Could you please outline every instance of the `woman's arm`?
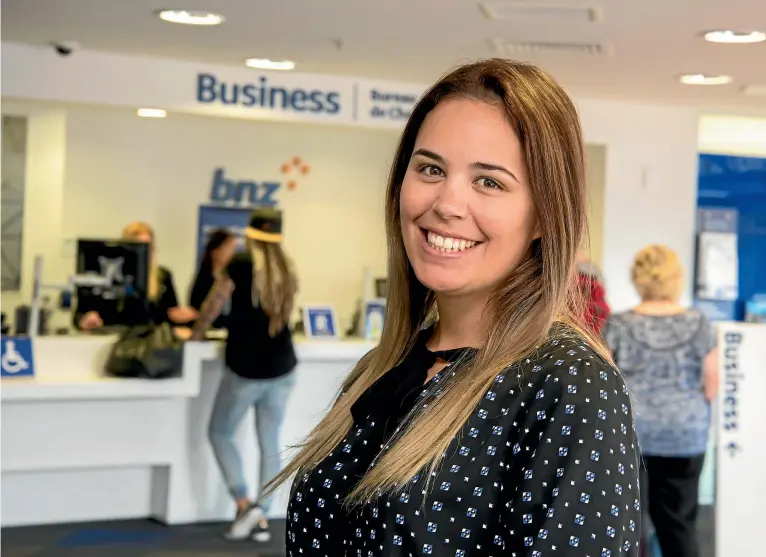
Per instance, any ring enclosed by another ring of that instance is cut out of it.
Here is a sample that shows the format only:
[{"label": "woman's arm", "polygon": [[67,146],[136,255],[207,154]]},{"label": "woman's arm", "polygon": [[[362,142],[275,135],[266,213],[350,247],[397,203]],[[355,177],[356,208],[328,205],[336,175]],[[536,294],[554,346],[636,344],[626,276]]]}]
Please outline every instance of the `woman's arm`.
[{"label": "woman's arm", "polygon": [[702,379],[703,387],[703,391],[708,401],[712,400],[717,396],[719,388],[719,357],[717,345],[704,357],[702,365],[702,371],[703,375]]},{"label": "woman's arm", "polygon": [[80,289],[77,297],[77,301],[73,317],[73,326],[77,329],[86,331],[102,327],[104,325],[103,320],[98,310],[98,298],[89,293],[85,293],[85,289]]},{"label": "woman's arm", "polygon": [[163,279],[164,285],[163,292],[159,301],[159,311],[167,315],[167,319],[173,323],[181,325],[191,322],[197,317],[197,311],[189,307],[179,307],[178,299],[174,285],[172,274],[167,270],[163,268]]},{"label": "woman's arm", "polygon": [[640,524],[639,461],[628,392],[617,371],[595,359],[564,363],[548,375],[548,380],[538,385],[535,398],[526,404],[529,410],[521,425],[525,435],[515,443],[511,442],[508,471],[502,486],[500,527],[495,540],[502,540],[507,554],[520,556],[543,555],[634,555],[639,541]]},{"label": "woman's arm", "polygon": [[230,297],[234,289],[234,283],[227,275],[216,280],[209,294],[203,303],[192,332],[191,340],[201,340],[205,332],[220,314],[225,304]]},{"label": "woman's arm", "polygon": [[695,351],[701,359],[701,380],[703,392],[705,396],[709,401],[714,399],[718,392],[719,386],[719,373],[717,339],[717,330],[713,323],[704,315],[700,314],[701,321],[699,330],[694,342],[694,347]]}]

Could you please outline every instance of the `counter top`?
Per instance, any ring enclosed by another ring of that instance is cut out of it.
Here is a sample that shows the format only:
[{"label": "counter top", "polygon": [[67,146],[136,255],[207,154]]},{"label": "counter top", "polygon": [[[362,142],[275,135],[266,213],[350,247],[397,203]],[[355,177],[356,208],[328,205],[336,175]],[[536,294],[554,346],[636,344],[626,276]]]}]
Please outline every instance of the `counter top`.
[{"label": "counter top", "polygon": [[[34,339],[35,376],[31,378],[4,378],[0,383],[0,400],[5,401],[113,399],[144,399],[194,397],[199,393],[200,375],[205,368],[205,363],[220,357],[223,349],[223,340],[209,340],[185,343],[183,371],[181,377],[157,380],[116,378],[104,375],[103,371],[111,347],[117,336],[81,335],[38,337]],[[296,352],[299,362],[342,363],[347,371],[365,354],[374,347],[373,343],[357,340],[314,340],[296,336],[295,341]]]}]

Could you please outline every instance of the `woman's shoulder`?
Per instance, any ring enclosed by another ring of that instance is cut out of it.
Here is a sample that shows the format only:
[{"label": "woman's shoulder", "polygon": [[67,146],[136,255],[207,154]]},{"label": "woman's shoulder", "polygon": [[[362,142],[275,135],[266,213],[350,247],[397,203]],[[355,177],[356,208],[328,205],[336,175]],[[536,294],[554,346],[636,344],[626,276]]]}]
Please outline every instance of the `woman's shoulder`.
[{"label": "woman's shoulder", "polygon": [[622,376],[614,365],[603,355],[580,335],[574,331],[552,337],[525,360],[518,373],[520,381],[533,388],[525,390],[530,398],[539,397],[539,388],[553,389],[562,393],[560,398],[587,397],[604,398],[604,393],[628,394],[627,388]]}]

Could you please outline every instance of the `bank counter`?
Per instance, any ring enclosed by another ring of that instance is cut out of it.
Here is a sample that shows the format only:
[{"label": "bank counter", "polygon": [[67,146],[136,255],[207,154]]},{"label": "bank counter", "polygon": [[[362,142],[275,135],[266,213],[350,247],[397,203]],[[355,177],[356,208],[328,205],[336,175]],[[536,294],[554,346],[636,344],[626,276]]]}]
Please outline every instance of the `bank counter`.
[{"label": "bank counter", "polygon": [[[115,337],[71,336],[35,338],[35,377],[4,379],[0,385],[2,442],[2,526],[143,517],[150,516],[168,524],[231,520],[235,509],[223,483],[207,439],[207,425],[223,367],[221,341],[186,342],[181,377],[162,380],[121,379],[105,377],[102,370]],[[280,442],[285,450],[304,439],[333,401],[345,375],[373,345],[363,341],[319,341],[295,339],[298,361],[296,385],[289,402]],[[259,461],[252,411],[238,433],[248,479],[255,488]],[[288,487],[276,493],[271,515],[284,517]]]}]

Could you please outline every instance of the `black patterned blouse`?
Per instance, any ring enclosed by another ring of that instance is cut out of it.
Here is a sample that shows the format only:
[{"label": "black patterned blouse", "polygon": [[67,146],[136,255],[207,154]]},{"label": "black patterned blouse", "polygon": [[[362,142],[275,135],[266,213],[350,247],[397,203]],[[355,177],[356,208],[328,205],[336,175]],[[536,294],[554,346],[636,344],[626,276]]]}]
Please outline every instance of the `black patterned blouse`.
[{"label": "black patterned blouse", "polygon": [[428,370],[438,358],[453,364],[458,357],[473,357],[471,348],[435,353],[427,350],[428,329],[402,363],[387,373],[353,405],[354,424],[349,434],[315,470],[299,479],[288,506],[287,556],[413,557],[417,556],[474,557],[510,556],[541,557],[566,556],[590,557],[637,556],[640,524],[637,450],[629,394],[619,373],[579,339],[551,340],[536,356],[501,373],[453,442],[429,492],[424,489],[424,478],[416,474],[402,494],[382,497],[365,506],[345,508],[342,501],[376,459],[408,412],[416,405],[425,405],[440,394],[440,385],[450,373],[460,373],[460,365],[449,365],[424,386]]}]

